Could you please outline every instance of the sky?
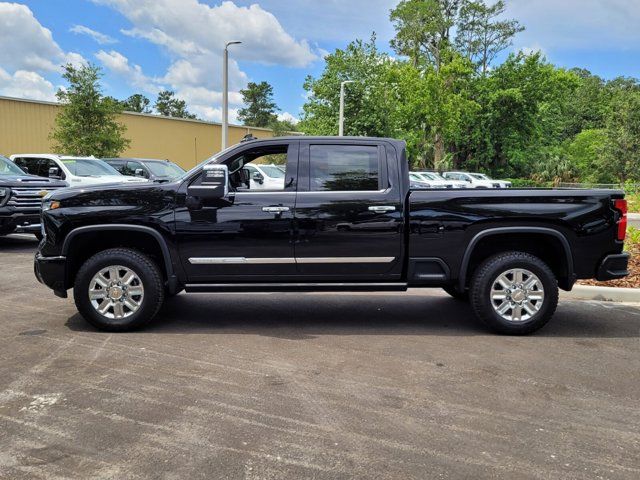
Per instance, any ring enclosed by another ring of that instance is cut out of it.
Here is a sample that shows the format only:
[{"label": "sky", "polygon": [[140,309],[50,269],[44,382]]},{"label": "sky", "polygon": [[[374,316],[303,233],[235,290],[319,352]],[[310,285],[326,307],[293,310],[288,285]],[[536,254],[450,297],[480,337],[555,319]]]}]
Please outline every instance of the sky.
[{"label": "sky", "polygon": [[[123,99],[134,93],[141,93],[154,100],[160,90],[169,89],[185,100],[190,111],[205,120],[221,121],[222,52],[226,41],[243,41],[230,49],[230,118],[233,122],[242,103],[239,91],[249,82],[269,81],[282,118],[297,119],[305,99],[303,84],[306,75],[319,76],[323,69],[325,55],[357,38],[367,39],[375,30],[380,49],[388,51],[393,28],[387,16],[398,0],[235,0],[231,1],[197,0],[31,0],[0,3],[0,95],[54,101],[56,92],[63,84],[60,65],[91,62],[103,68],[102,86],[105,94]],[[518,19],[527,29],[516,37],[510,51],[541,50],[552,63],[567,68],[582,67],[606,78],[621,76],[640,77],[640,0],[506,0],[508,17]]]}]

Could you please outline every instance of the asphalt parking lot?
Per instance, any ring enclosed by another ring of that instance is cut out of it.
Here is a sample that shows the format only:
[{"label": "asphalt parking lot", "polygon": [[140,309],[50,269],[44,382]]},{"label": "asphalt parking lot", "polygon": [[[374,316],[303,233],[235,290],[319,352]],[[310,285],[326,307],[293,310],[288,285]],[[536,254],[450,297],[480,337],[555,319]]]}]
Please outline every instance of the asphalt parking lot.
[{"label": "asphalt parking lot", "polygon": [[1,272],[0,281],[0,478],[104,478],[127,479],[244,478],[248,479],[301,478],[511,478],[640,478],[640,306],[563,301],[553,322],[535,336],[522,338],[493,336],[475,322],[467,306],[436,291],[370,295],[346,294],[180,295],[168,302],[153,325],[141,332],[122,334],[99,333],[81,321],[71,299],[58,299],[37,283],[32,272],[32,257],[36,242],[25,235],[0,239]]}]

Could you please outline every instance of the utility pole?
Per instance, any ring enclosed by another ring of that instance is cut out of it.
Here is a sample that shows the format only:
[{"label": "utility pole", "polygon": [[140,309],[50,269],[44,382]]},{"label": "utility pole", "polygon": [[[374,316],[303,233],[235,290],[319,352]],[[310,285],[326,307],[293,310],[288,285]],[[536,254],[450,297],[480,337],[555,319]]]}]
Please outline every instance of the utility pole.
[{"label": "utility pole", "polygon": [[222,150],[227,149],[228,137],[228,47],[232,45],[241,44],[242,42],[238,41],[226,42],[223,57],[223,90],[222,113],[222,137],[221,146]]},{"label": "utility pole", "polygon": [[344,136],[344,105],[345,89],[345,85],[350,83],[354,83],[354,81],[342,81],[340,88],[340,98],[339,121],[339,136]]}]

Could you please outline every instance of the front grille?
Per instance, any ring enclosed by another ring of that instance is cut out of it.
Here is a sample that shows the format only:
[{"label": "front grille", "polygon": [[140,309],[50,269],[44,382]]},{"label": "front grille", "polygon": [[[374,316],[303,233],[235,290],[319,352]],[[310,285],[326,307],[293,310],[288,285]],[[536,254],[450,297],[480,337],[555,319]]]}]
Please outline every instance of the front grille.
[{"label": "front grille", "polygon": [[61,187],[50,187],[11,187],[11,196],[7,203],[7,206],[12,206],[18,211],[40,211],[42,203],[43,191],[50,192],[54,190],[57,190]]}]

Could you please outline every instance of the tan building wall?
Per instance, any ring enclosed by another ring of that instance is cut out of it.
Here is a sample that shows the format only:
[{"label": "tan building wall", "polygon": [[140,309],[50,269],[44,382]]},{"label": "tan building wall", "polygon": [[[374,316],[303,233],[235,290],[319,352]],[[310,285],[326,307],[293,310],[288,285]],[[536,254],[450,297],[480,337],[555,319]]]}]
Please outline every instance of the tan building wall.
[{"label": "tan building wall", "polygon": [[[168,159],[180,165],[185,169],[189,169],[221,149],[221,125],[216,123],[132,113],[123,113],[119,119],[127,128],[126,137],[131,140],[131,146],[120,155],[124,157],[135,157]],[[15,153],[52,153],[52,143],[49,138],[60,105],[53,103],[0,97],[0,153],[8,156]],[[229,145],[237,143],[249,132],[259,139],[273,136],[271,130],[259,128],[236,126],[229,126]]]}]

